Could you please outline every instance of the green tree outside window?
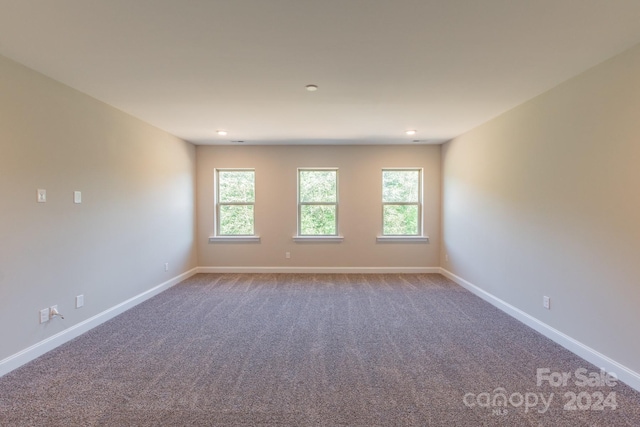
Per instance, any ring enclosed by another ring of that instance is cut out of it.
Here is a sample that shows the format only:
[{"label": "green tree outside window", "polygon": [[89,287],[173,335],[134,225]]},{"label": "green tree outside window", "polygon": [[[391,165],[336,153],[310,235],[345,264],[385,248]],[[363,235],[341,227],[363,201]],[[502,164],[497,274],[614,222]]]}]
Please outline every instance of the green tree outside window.
[{"label": "green tree outside window", "polygon": [[338,182],[337,169],[324,169],[318,170],[298,169],[298,234],[302,236],[336,236],[338,231],[337,224],[338,200]]},{"label": "green tree outside window", "polygon": [[382,173],[383,235],[395,236],[418,236],[421,232],[421,169],[384,169]]},{"label": "green tree outside window", "polygon": [[255,170],[223,170],[221,169],[217,171],[217,228],[219,236],[250,236],[254,234],[255,178]]}]

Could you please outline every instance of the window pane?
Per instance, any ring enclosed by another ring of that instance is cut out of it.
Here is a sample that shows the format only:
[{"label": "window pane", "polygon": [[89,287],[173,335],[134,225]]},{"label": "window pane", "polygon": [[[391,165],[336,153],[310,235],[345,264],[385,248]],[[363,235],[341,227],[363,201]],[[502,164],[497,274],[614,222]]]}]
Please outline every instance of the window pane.
[{"label": "window pane", "polygon": [[332,205],[301,205],[300,230],[300,235],[336,235],[336,206]]},{"label": "window pane", "polygon": [[254,205],[220,205],[219,214],[220,227],[219,232],[220,235],[254,235]]},{"label": "window pane", "polygon": [[299,173],[299,192],[300,202],[318,202],[335,203],[337,200],[337,173],[335,170],[321,171],[307,171],[301,170]]},{"label": "window pane", "polygon": [[383,235],[418,235],[419,231],[418,222],[418,206],[414,205],[385,205],[383,208]]},{"label": "window pane", "polygon": [[219,203],[231,203],[235,202],[246,203],[253,203],[255,199],[254,177],[255,171],[219,171],[218,176]]},{"label": "window pane", "polygon": [[419,202],[419,191],[420,171],[416,170],[401,171],[395,170],[387,170],[383,172],[383,202],[388,203],[398,202],[413,203]]}]

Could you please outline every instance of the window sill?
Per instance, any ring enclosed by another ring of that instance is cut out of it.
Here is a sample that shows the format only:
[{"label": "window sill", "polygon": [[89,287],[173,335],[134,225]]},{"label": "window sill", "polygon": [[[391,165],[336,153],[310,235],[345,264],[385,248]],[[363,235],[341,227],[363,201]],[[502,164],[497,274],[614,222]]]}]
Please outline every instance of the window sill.
[{"label": "window sill", "polygon": [[339,243],[344,240],[344,236],[294,236],[292,241],[299,243],[304,243],[308,242],[321,243],[325,242],[328,243]]},{"label": "window sill", "polygon": [[260,243],[260,236],[209,236],[209,243]]},{"label": "window sill", "polygon": [[429,236],[377,236],[376,241],[378,243],[429,243]]}]

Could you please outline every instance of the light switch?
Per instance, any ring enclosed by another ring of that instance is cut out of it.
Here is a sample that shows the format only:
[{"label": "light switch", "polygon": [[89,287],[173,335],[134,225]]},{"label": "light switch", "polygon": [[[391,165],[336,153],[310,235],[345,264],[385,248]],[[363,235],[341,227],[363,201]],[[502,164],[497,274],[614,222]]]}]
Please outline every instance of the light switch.
[{"label": "light switch", "polygon": [[42,203],[46,202],[46,190],[44,189],[38,189],[37,192],[37,201],[38,203]]},{"label": "light switch", "polygon": [[50,320],[49,313],[49,308],[45,308],[45,309],[40,310],[40,324],[42,324],[47,322]]},{"label": "light switch", "polygon": [[82,196],[81,191],[74,191],[74,203],[78,204],[82,203]]}]

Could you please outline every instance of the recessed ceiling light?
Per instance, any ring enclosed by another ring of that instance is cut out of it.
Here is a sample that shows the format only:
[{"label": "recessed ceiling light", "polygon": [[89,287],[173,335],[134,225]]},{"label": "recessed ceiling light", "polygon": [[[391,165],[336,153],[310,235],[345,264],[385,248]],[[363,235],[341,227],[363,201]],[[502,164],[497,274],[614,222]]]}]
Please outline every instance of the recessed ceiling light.
[{"label": "recessed ceiling light", "polygon": [[217,133],[218,135],[223,136],[227,135],[228,133],[227,131],[223,130],[218,130]]},{"label": "recessed ceiling light", "polygon": [[407,130],[405,133],[408,135],[414,135],[418,132],[415,130]]},{"label": "recessed ceiling light", "polygon": [[316,91],[318,90],[318,86],[313,84],[310,84],[305,86],[306,90],[311,92]]}]

